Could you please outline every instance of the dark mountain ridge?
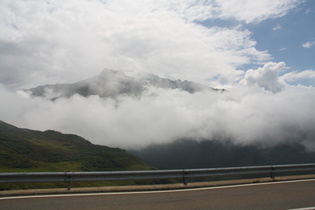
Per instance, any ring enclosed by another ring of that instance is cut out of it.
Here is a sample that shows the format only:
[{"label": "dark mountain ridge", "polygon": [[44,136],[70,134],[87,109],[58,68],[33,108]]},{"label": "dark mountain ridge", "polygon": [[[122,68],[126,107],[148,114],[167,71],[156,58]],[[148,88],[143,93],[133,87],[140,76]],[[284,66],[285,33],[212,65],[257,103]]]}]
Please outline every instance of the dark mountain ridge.
[{"label": "dark mountain ridge", "polygon": [[136,150],[129,150],[130,153],[138,156],[147,163],[154,167],[161,169],[178,169],[201,168],[232,167],[259,165],[295,164],[302,163],[315,163],[315,152],[307,151],[304,146],[303,146],[297,142],[285,143],[270,147],[262,147],[255,145],[237,145],[233,144],[228,141],[212,140],[206,140],[199,141],[192,139],[183,139],[166,144],[157,144]]}]

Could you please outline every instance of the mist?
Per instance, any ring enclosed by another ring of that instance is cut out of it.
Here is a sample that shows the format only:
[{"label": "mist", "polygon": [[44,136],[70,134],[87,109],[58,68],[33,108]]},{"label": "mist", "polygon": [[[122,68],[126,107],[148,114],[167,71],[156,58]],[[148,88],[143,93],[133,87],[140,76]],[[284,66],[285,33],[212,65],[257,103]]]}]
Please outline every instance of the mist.
[{"label": "mist", "polygon": [[[41,97],[33,97],[25,91],[13,92],[3,87],[0,88],[0,95],[6,99],[1,102],[0,119],[19,127],[39,130],[53,129],[65,133],[71,133],[79,135],[87,139],[93,143],[98,144],[129,149],[140,148],[153,144],[170,143],[182,138],[191,138],[197,140],[227,139],[237,145],[257,145],[267,147],[271,147],[281,143],[298,142],[311,151],[315,151],[315,114],[314,110],[315,104],[315,88],[298,85],[294,86],[284,82],[285,75],[280,76],[281,70],[285,69],[285,63],[269,63],[258,69],[252,71],[248,70],[234,86],[223,92],[219,91],[204,90],[199,92],[191,93],[177,89],[166,89],[149,86],[142,92],[141,97],[132,97],[125,95],[120,95],[115,98],[102,98],[96,95],[85,97],[76,94],[68,98],[62,97],[52,101]],[[262,80],[267,76],[269,80]],[[270,72],[275,72],[272,77]],[[261,81],[269,81],[265,83]]]}]

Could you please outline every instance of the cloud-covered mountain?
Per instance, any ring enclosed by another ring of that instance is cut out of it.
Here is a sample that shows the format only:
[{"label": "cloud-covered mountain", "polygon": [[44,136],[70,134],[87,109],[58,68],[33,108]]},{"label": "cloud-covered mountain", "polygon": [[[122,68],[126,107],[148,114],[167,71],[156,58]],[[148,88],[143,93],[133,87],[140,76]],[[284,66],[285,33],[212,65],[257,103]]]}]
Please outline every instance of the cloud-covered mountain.
[{"label": "cloud-covered mountain", "polygon": [[97,76],[89,79],[70,84],[63,84],[45,85],[36,87],[29,90],[33,96],[45,97],[49,99],[55,99],[60,97],[64,97],[68,98],[76,94],[86,97],[93,95],[97,95],[103,98],[109,97],[114,98],[121,95],[126,96],[137,97],[141,97],[142,93],[147,90],[148,87],[153,87],[167,89],[178,89],[182,91],[186,91],[190,93],[193,93],[207,90],[218,91],[218,89],[213,88],[205,86],[201,84],[189,81],[173,80],[164,78],[151,74],[140,74],[134,77],[129,76],[120,71],[110,70],[105,70]]},{"label": "cloud-covered mountain", "polygon": [[3,120],[21,127],[39,130],[55,129],[65,133],[75,133],[87,139],[92,139],[93,143],[129,149],[143,147],[153,144],[171,143],[178,139],[206,139],[210,141],[214,139],[229,140],[234,144],[243,146],[252,145],[259,145],[265,147],[272,147],[279,144],[298,143],[310,151],[315,151],[315,117],[314,113],[315,101],[315,92],[313,87],[293,86],[284,82],[280,74],[285,65],[281,63],[269,63],[260,68],[248,71],[238,83],[223,93],[193,82],[164,79],[157,76],[145,74],[141,75],[132,75],[114,71],[106,71],[93,78],[73,84],[42,86],[29,91],[35,96],[44,96],[42,97],[30,97],[23,92],[11,92],[0,86],[0,92],[3,98],[0,116]]}]

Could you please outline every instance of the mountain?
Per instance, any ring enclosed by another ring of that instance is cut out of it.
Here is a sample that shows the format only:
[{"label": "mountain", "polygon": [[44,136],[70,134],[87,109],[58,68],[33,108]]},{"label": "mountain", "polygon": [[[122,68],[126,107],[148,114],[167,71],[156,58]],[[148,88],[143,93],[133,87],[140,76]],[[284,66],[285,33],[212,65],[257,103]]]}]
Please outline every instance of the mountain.
[{"label": "mountain", "polygon": [[122,170],[138,170],[153,169],[149,165],[145,164],[141,159],[133,155],[129,154],[124,150],[117,148],[112,148],[105,146],[95,145],[83,138],[72,134],[63,134],[57,131],[49,130],[44,132],[18,128],[0,120],[0,172],[32,172],[59,171],[63,172],[68,171],[99,171]]},{"label": "mountain", "polygon": [[130,150],[127,152],[138,156],[147,163],[154,167],[161,169],[179,169],[200,168],[233,167],[259,165],[293,164],[298,163],[315,163],[315,152],[306,151],[304,147],[297,142],[293,143],[282,144],[272,147],[261,147],[253,145],[243,146],[245,145],[235,145],[228,142],[222,143],[222,141],[210,140],[197,141],[193,139],[183,139],[166,144],[159,144],[151,145],[145,148],[134,150]]},{"label": "mountain", "polygon": [[114,98],[118,96],[123,95],[133,97],[141,97],[141,95],[147,88],[151,86],[159,88],[168,89],[177,89],[191,93],[199,92],[205,90],[218,91],[220,90],[189,81],[173,80],[162,78],[152,74],[144,74],[133,77],[128,76],[122,72],[118,71],[110,70],[105,70],[100,74],[92,78],[75,83],[69,84],[64,84],[46,85],[40,86],[27,90],[34,96],[46,97],[53,100],[60,97],[65,97],[67,98],[73,96],[74,94],[78,94],[82,96],[87,97],[91,95],[97,95],[101,97],[109,97]]}]

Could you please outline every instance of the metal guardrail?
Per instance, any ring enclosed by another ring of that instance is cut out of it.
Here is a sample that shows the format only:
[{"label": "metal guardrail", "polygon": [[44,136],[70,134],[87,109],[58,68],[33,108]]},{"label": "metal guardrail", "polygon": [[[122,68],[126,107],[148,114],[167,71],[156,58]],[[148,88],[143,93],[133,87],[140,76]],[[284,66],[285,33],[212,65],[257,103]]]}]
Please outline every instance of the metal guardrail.
[{"label": "metal guardrail", "polygon": [[68,182],[68,189],[70,189],[70,182],[108,181],[121,180],[145,180],[152,179],[150,180],[167,179],[177,179],[179,178],[183,180],[183,184],[187,185],[187,179],[191,178],[206,177],[231,176],[240,175],[258,175],[258,174],[270,176],[273,179],[276,173],[311,171],[315,171],[315,164],[301,164],[279,165],[258,166],[240,167],[213,168],[197,169],[169,170],[156,170],[134,171],[115,171],[93,172],[41,172],[19,173],[0,173],[0,183],[14,183],[45,182]]}]

